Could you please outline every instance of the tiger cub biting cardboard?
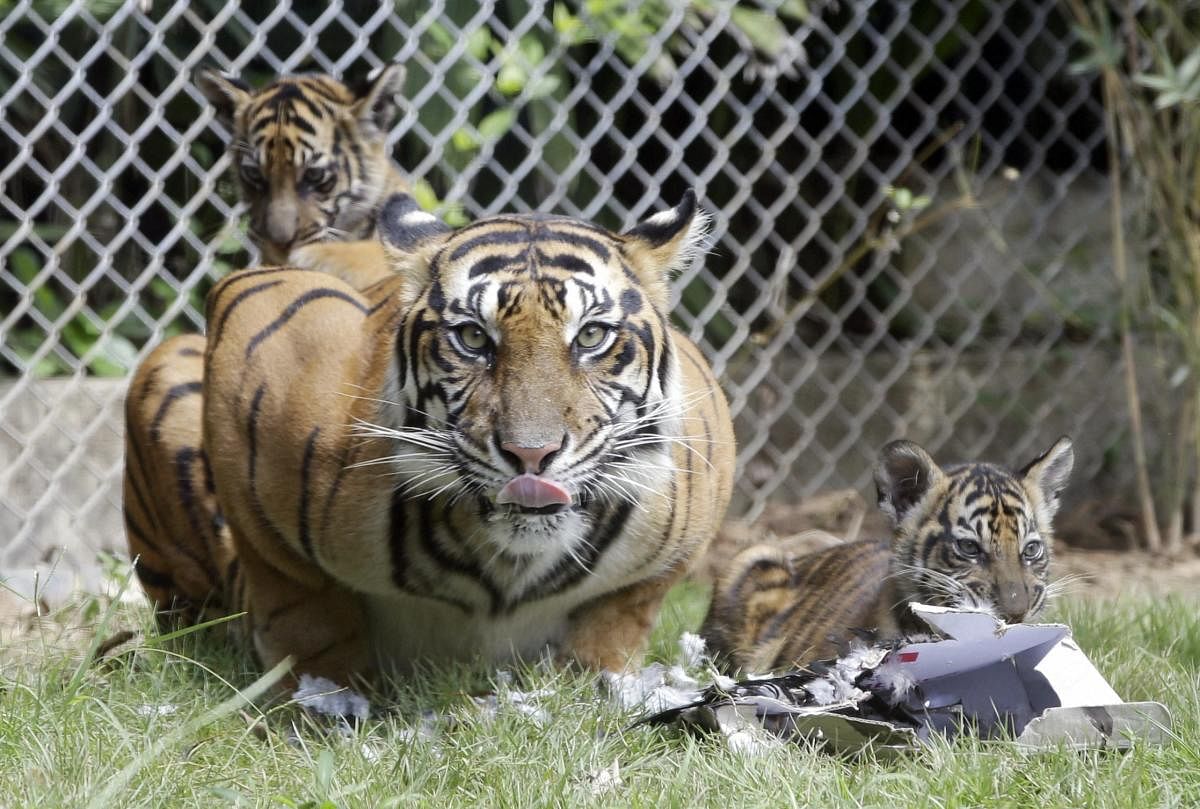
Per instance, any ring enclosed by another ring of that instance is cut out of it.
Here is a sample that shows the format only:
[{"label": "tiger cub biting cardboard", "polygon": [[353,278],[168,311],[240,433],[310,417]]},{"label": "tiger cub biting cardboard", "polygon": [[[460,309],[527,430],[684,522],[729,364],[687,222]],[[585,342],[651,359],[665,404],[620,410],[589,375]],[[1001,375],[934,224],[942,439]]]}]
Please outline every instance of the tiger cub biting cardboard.
[{"label": "tiger cub biting cardboard", "polygon": [[701,631],[717,659],[729,667],[755,673],[790,668],[837,656],[860,630],[870,631],[880,641],[928,631],[906,606],[911,602],[983,610],[1012,623],[1036,618],[1045,605],[1052,543],[1052,519],[1075,460],[1070,440],[1064,436],[1043,454],[1015,473],[988,463],[972,463],[940,468],[918,444],[898,440],[883,447],[874,474],[880,507],[894,525],[892,539],[863,539],[802,555],[792,555],[776,544],[756,544],[739,553],[715,586],[713,600]]}]

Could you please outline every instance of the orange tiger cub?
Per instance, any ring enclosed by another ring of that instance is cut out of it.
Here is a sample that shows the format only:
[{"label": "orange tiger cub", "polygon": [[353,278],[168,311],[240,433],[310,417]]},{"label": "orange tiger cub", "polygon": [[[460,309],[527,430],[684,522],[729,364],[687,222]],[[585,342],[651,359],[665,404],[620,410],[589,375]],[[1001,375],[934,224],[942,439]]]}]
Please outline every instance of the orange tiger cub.
[{"label": "orange tiger cub", "polygon": [[386,138],[397,111],[396,97],[402,89],[404,72],[400,65],[389,65],[361,85],[350,86],[323,73],[282,77],[255,91],[237,79],[202,68],[195,81],[232,137],[228,145],[242,198],[249,207],[249,234],[266,264],[285,265],[292,250],[314,243],[373,239],[361,260],[323,269],[337,273],[359,290],[389,274],[380,245],[374,238],[378,213],[391,194],[409,190],[404,175],[391,158]]},{"label": "orange tiger cub", "polygon": [[740,552],[714,587],[714,596],[702,632],[718,660],[735,669],[756,673],[797,667],[816,660],[837,657],[860,630],[885,640],[929,631],[907,608],[909,602],[984,610],[1012,623],[1036,618],[1045,604],[1052,543],[1052,519],[1074,463],[1071,441],[1064,437],[1017,473],[983,462],[940,468],[920,446],[904,440],[888,444],[882,451],[874,473],[880,507],[891,520],[895,531],[891,540],[859,540],[796,556],[777,545],[759,544]]},{"label": "orange tiger cub", "polygon": [[527,215],[493,216],[452,232],[403,194],[392,198],[380,216],[391,276],[361,293],[329,275],[288,268],[252,269],[229,275],[208,295],[208,336],[174,339],[152,354],[130,385],[125,524],[141,581],[160,609],[248,611],[241,623],[266,667],[291,655],[295,672],[345,682],[379,668],[404,669],[419,660],[506,660],[552,652],[590,667],[618,669],[637,661],[665,593],[705,550],[729,502],[734,458],[732,427],[724,396],[699,350],[669,325],[667,276],[700,250],[702,216],[690,191],[679,205],[620,235],[579,220]]}]

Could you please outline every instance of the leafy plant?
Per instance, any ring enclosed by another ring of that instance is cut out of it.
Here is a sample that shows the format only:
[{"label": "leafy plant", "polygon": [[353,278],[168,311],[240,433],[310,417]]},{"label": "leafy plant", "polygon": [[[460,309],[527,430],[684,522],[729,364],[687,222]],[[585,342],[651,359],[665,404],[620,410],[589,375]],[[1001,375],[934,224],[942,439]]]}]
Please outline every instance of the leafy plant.
[{"label": "leafy plant", "polygon": [[[1114,15],[1107,3],[1072,0],[1071,5],[1088,52],[1073,67],[1078,72],[1099,73],[1105,102],[1110,176],[1113,187],[1111,210],[1114,268],[1126,295],[1122,313],[1122,346],[1126,395],[1130,413],[1145,541],[1151,550],[1177,552],[1183,547],[1185,523],[1190,524],[1191,544],[1200,545],[1200,194],[1200,14],[1198,4],[1153,0],[1139,7],[1124,3]],[[1169,341],[1159,355],[1165,390],[1182,389],[1184,404],[1179,410],[1179,440],[1161,454],[1156,478],[1166,483],[1156,503],[1145,441],[1135,342],[1135,325],[1154,326]],[[1143,238],[1134,246],[1144,252],[1151,270],[1150,278],[1134,277],[1127,259],[1128,242],[1123,211],[1124,186],[1122,172],[1126,167],[1132,173],[1132,192],[1141,197],[1146,211]],[[1165,524],[1159,523],[1159,508],[1167,514]]]}]

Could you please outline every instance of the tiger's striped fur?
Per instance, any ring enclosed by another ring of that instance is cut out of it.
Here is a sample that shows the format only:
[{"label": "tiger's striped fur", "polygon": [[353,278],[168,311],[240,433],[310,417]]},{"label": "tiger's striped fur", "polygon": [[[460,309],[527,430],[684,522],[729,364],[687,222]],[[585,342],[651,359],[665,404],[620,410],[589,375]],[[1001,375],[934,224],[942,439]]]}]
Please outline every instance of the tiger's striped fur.
[{"label": "tiger's striped fur", "polygon": [[587,666],[618,669],[637,659],[665,592],[703,551],[718,526],[731,494],[733,432],[724,397],[699,350],[667,324],[667,272],[695,255],[699,216],[691,193],[682,203],[621,236],[577,220],[529,216],[493,216],[452,232],[400,194],[384,209],[381,226],[394,274],[361,293],[325,274],[286,268],[245,269],[222,280],[208,296],[208,338],[176,338],[151,355],[132,381],[128,417],[126,522],[144,589],[161,608],[202,605],[248,612],[247,628],[262,662],[269,666],[292,654],[296,671],[344,681],[377,665],[404,668],[417,659],[507,658],[539,654],[548,647]]},{"label": "tiger's striped fur", "polygon": [[[395,98],[402,89],[404,70],[393,64],[361,86],[353,88],[329,76],[320,74],[281,77],[255,92],[242,82],[207,69],[198,72],[196,82],[232,136],[228,146],[243,199],[249,207],[249,235],[261,252],[264,264],[287,264],[292,249],[317,242],[373,239],[379,210],[391,194],[408,190],[403,174],[390,157],[386,137],[397,110]],[[388,273],[379,244],[371,240],[372,254],[367,260],[339,268],[347,282],[361,290]]]},{"label": "tiger's striped fur", "polygon": [[885,446],[874,472],[881,508],[894,524],[892,540],[859,540],[797,556],[778,545],[758,544],[739,553],[714,588],[714,596],[702,631],[716,655],[729,666],[759,673],[838,656],[858,630],[870,631],[882,640],[928,631],[906,607],[911,602],[984,610],[1012,623],[1037,617],[1045,603],[1052,542],[1052,518],[1073,464],[1072,443],[1065,437],[1016,474],[991,464],[974,463],[941,469],[920,446],[903,440]]}]

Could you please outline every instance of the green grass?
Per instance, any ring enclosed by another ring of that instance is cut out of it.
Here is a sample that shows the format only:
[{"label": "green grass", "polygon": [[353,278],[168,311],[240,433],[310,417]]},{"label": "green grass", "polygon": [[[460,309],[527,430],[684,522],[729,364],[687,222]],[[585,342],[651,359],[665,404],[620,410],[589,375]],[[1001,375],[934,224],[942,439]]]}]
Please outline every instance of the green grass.
[{"label": "green grass", "polygon": [[[220,644],[198,638],[217,629],[157,644],[147,609],[94,602],[69,616],[84,629],[64,629],[66,619],[50,622],[0,651],[0,807],[261,806],[265,807],[450,806],[528,807],[548,805],[693,806],[1137,807],[1200,806],[1200,603],[1176,598],[1163,600],[1080,601],[1063,604],[1054,617],[1070,622],[1080,643],[1123,698],[1164,701],[1172,711],[1177,739],[1164,747],[1141,746],[1125,753],[1097,751],[1023,755],[1008,743],[967,739],[930,746],[895,762],[838,759],[794,744],[752,758],[728,751],[716,737],[696,737],[658,729],[625,729],[631,718],[600,699],[592,677],[533,666],[514,673],[524,689],[553,687],[558,693],[542,702],[552,718],[544,725],[509,708],[490,720],[481,719],[465,695],[489,688],[495,677],[480,668],[438,669],[398,685],[385,718],[370,721],[348,740],[314,727],[288,705],[268,711],[265,738],[239,712],[234,686],[249,687],[259,676]],[[703,589],[688,585],[674,591],[652,643],[652,655],[671,661],[679,632],[697,626],[706,601]],[[107,616],[106,635],[124,627],[146,632],[99,663],[83,663],[101,620]],[[600,795],[590,794],[587,775],[618,763],[621,783]],[[423,708],[451,714],[433,739],[414,738]],[[288,737],[293,720],[301,724],[298,736]]]}]

